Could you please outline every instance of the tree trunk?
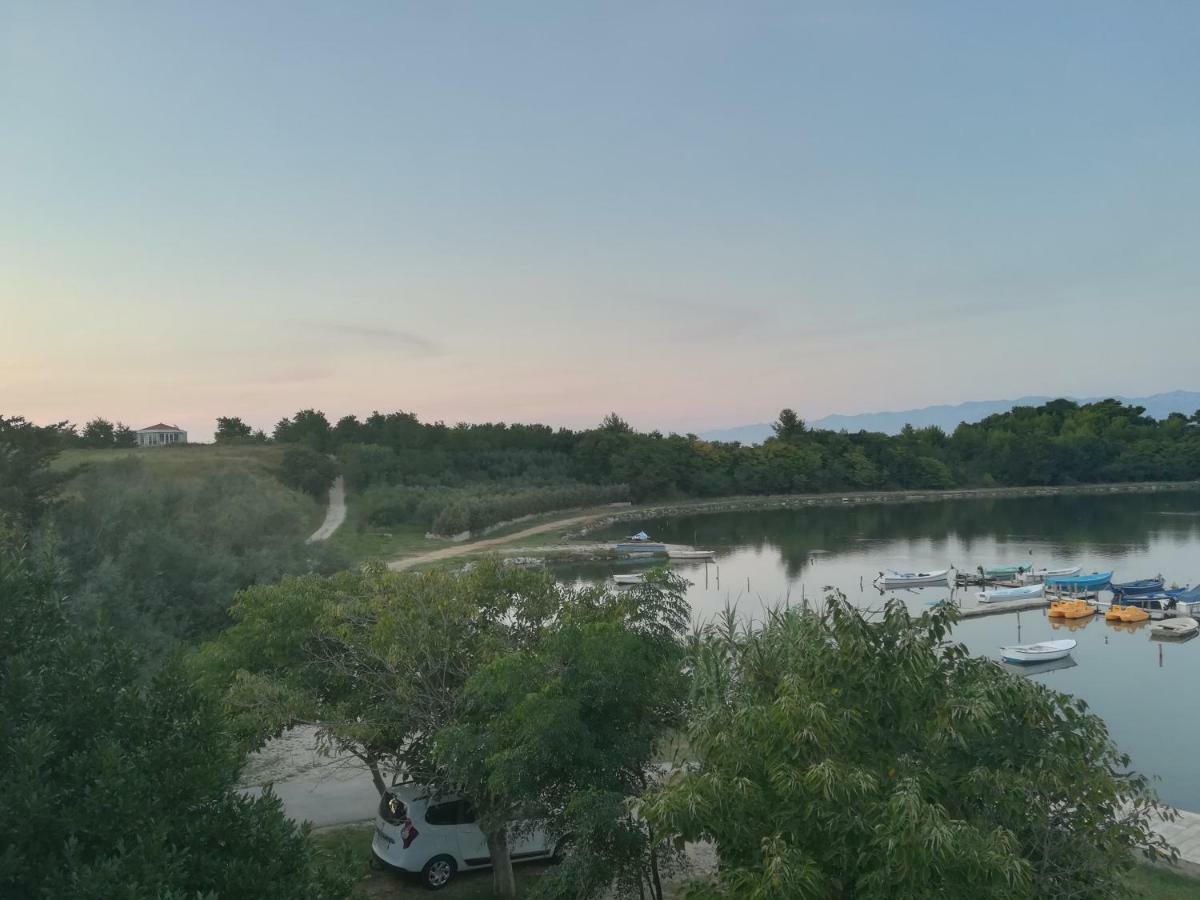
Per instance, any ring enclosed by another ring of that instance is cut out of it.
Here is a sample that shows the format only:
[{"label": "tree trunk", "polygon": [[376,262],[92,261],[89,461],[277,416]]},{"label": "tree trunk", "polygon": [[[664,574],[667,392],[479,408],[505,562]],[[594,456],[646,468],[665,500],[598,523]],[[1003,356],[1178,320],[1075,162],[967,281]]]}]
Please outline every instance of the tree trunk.
[{"label": "tree trunk", "polygon": [[656,846],[653,830],[649,830],[650,844],[650,858],[653,892],[654,900],[663,900],[663,891],[660,876],[657,855],[657,844]]},{"label": "tree trunk", "polygon": [[487,843],[493,869],[493,890],[499,897],[516,897],[516,888],[511,859],[509,853],[506,829],[504,825],[496,829],[487,831]]},{"label": "tree trunk", "polygon": [[374,785],[381,796],[387,791],[387,784],[381,773],[378,763],[374,758],[370,758],[366,761],[371,774]]}]

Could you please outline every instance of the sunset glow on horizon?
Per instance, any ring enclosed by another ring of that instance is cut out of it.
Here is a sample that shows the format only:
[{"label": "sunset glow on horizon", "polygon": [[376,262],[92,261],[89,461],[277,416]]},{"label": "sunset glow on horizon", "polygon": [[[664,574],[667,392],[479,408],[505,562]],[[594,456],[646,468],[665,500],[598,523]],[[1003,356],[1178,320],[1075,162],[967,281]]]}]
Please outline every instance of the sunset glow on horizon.
[{"label": "sunset glow on horizon", "polygon": [[[207,441],[217,415],[235,415],[269,431],[277,419],[309,406],[337,416],[406,409],[429,421],[531,421],[585,428],[614,409],[637,427],[688,432],[770,420],[785,405],[806,417],[1028,395],[1135,395],[1198,386],[1200,125],[1192,111],[1200,83],[1200,6],[1163,3],[1153,17],[1126,3],[970,5],[714,4],[296,4],[18,4],[0,14],[0,196],[7,214],[0,218],[0,412],[43,422],[103,417],[140,427],[165,420]],[[1134,344],[1151,351],[1134,366],[1120,349]]]}]

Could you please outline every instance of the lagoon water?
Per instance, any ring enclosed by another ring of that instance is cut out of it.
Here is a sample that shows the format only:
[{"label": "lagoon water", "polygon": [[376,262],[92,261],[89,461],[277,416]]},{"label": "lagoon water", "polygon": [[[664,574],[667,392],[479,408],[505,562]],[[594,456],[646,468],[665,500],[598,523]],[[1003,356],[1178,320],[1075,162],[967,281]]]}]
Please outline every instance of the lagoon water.
[{"label": "lagoon water", "polygon": [[[672,566],[692,582],[688,595],[698,619],[705,619],[734,603],[743,617],[757,617],[768,603],[819,603],[826,586],[837,588],[862,608],[879,608],[887,596],[901,599],[914,614],[951,592],[946,588],[880,593],[870,585],[881,569],[920,570],[1032,563],[1039,567],[1081,564],[1085,572],[1114,570],[1118,582],[1164,574],[1168,584],[1200,584],[1200,492],[1164,492],[1151,494],[1043,497],[835,507],[684,516],[637,523],[658,540],[716,550],[716,562]],[[1076,638],[1075,666],[1030,677],[1082,698],[1107,721],[1114,739],[1141,771],[1160,777],[1157,787],[1165,802],[1200,812],[1200,646],[1200,639],[1176,644],[1151,640],[1148,626],[1113,626],[1098,615],[1079,623],[1055,625],[1041,609],[962,621],[955,635],[975,653],[996,657],[1002,644],[1066,637]],[[644,565],[602,564],[561,569],[563,578],[603,579],[618,571],[636,571]],[[588,538],[615,539],[629,533],[628,524]],[[954,594],[964,608],[976,606],[973,589]]]}]

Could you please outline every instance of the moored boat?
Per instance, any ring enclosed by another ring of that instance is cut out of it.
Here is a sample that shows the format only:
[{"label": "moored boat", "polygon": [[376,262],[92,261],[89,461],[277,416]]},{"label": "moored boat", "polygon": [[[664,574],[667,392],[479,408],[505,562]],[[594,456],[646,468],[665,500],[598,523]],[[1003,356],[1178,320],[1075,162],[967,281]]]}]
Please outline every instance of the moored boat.
[{"label": "moored boat", "polygon": [[1080,573],[1082,567],[1077,566],[1052,569],[1044,568],[1025,572],[1021,574],[1020,580],[1025,583],[1039,583],[1043,582],[1048,578],[1062,578],[1076,575]]},{"label": "moored boat", "polygon": [[1015,578],[1030,569],[1031,566],[1009,565],[1007,566],[998,566],[989,568],[981,567],[981,572],[984,578],[989,580],[1008,579]]},{"label": "moored boat", "polygon": [[881,572],[874,583],[884,588],[900,588],[911,587],[940,586],[948,584],[951,569],[945,569],[925,572],[912,572],[904,573],[891,570]]},{"label": "moored boat", "polygon": [[1122,609],[1120,617],[1123,623],[1134,623],[1146,621],[1150,618],[1150,614],[1146,610],[1136,607],[1127,606]]},{"label": "moored boat", "polygon": [[1177,613],[1191,616],[1200,614],[1200,586],[1189,588],[1176,589],[1169,589],[1164,592],[1169,598],[1173,608]]},{"label": "moored boat", "polygon": [[1052,602],[1049,609],[1048,616],[1052,618],[1079,619],[1095,614],[1096,609],[1084,600],[1068,600],[1066,601],[1056,601]]},{"label": "moored boat", "polygon": [[1178,617],[1151,624],[1151,635],[1161,638],[1184,638],[1196,635],[1200,630],[1200,622],[1190,617]]},{"label": "moored boat", "polygon": [[667,548],[664,543],[653,541],[646,532],[641,531],[614,545],[617,552],[653,554],[659,555],[667,553]]},{"label": "moored boat", "polygon": [[618,585],[634,585],[646,583],[646,577],[644,573],[631,573],[629,574],[618,574],[613,576],[613,581]]},{"label": "moored boat", "polygon": [[667,554],[670,559],[679,559],[683,560],[696,559],[713,559],[715,556],[715,552],[711,550],[677,549],[668,549]]},{"label": "moored boat", "polygon": [[1001,647],[1002,658],[1007,662],[1024,664],[1047,662],[1064,658],[1077,646],[1077,641],[1070,639],[1064,639],[1030,644]]},{"label": "moored boat", "polygon": [[1154,594],[1161,591],[1164,585],[1164,578],[1160,575],[1154,578],[1138,580],[1119,584],[1114,583],[1109,586],[1115,599]]},{"label": "moored boat", "polygon": [[1046,590],[1068,593],[1087,592],[1097,591],[1105,587],[1111,582],[1112,571],[1103,573],[1094,573],[1087,575],[1054,576],[1046,578],[1044,582]]},{"label": "moored boat", "polygon": [[1006,588],[982,591],[976,595],[981,603],[995,603],[1007,601],[1037,599],[1044,596],[1044,587],[1040,584],[1013,588]]}]

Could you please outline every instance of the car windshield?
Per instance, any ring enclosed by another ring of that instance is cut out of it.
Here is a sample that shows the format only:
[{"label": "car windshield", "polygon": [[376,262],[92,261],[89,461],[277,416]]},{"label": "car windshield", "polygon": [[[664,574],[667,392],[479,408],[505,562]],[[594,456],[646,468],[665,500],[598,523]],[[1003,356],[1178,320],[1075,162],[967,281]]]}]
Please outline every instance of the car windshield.
[{"label": "car windshield", "polygon": [[384,793],[381,799],[379,809],[379,814],[387,823],[396,825],[402,824],[407,816],[407,810],[403,801],[389,791]]}]

